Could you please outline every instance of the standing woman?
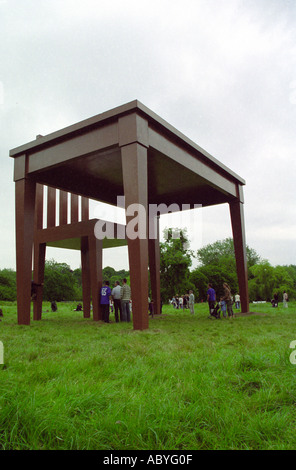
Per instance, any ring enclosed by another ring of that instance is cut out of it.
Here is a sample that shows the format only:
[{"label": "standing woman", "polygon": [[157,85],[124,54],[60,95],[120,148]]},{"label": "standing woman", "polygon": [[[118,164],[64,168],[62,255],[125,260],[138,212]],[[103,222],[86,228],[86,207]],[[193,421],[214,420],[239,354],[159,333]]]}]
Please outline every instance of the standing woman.
[{"label": "standing woman", "polygon": [[229,317],[233,318],[234,314],[233,315],[232,304],[231,291],[229,286],[227,283],[223,283],[224,292],[224,296],[223,298],[226,302],[227,309],[228,315]]},{"label": "standing woman", "polygon": [[194,307],[195,297],[192,290],[190,290],[189,293],[189,305],[190,313],[193,314],[194,314]]},{"label": "standing woman", "polygon": [[283,293],[283,305],[286,309],[288,306],[288,302],[287,304],[288,300],[288,295],[285,290]]}]

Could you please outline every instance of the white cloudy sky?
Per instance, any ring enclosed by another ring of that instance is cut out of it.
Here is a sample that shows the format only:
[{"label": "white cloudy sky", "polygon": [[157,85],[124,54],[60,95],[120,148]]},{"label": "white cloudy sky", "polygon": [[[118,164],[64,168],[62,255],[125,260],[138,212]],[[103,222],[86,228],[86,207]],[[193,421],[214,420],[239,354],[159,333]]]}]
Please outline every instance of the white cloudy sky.
[{"label": "white cloudy sky", "polygon": [[[15,268],[15,244],[13,161],[8,155],[10,149],[35,139],[36,134],[44,135],[127,102],[137,99],[246,180],[245,193],[245,215],[247,244],[273,264],[296,264],[295,170],[296,166],[296,0],[27,0],[0,0],[0,126],[1,192],[0,269],[6,267]],[[193,249],[231,235],[229,211],[226,205],[202,209],[201,227],[192,243]],[[123,248],[108,250],[103,263],[119,269],[127,266],[127,250]],[[79,253],[48,249],[48,257],[67,262],[74,268],[80,266]]]}]

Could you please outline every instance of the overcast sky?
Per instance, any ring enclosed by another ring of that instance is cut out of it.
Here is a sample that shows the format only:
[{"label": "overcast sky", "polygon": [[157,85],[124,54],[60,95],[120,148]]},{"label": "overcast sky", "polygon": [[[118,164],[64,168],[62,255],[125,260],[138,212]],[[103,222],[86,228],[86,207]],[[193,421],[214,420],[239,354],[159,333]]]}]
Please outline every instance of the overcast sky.
[{"label": "overcast sky", "polygon": [[[15,268],[15,239],[13,161],[9,156],[9,150],[35,139],[37,134],[44,135],[133,100],[137,99],[246,180],[245,193],[245,216],[247,244],[273,265],[296,264],[296,190],[296,0],[28,0],[0,0],[0,123],[1,193],[0,268]],[[199,225],[191,247],[195,249],[217,240],[232,236],[228,205],[204,208],[198,217]],[[110,249],[104,256],[104,265],[110,265],[117,269],[128,268],[127,248]],[[80,266],[79,252],[49,249],[46,257],[70,264],[73,269]]]}]

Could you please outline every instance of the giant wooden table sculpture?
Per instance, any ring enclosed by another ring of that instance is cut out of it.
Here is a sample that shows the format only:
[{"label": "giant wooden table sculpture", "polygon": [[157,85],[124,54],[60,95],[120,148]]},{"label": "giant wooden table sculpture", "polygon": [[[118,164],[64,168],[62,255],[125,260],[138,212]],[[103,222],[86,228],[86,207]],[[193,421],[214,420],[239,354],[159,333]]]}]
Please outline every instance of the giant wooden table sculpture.
[{"label": "giant wooden table sculpture", "polygon": [[[244,180],[226,167],[138,101],[126,104],[41,138],[10,151],[10,156],[14,158],[14,175],[16,194],[16,246],[18,322],[22,324],[30,324],[30,288],[32,269],[32,246],[33,242],[36,184],[40,183],[97,200],[116,205],[118,196],[125,196],[125,205],[128,209],[133,203],[146,209],[147,221],[144,238],[128,238],[128,246],[133,308],[133,329],[148,329],[147,299],[148,295],[148,252],[150,266],[159,266],[158,239],[148,238],[149,228],[155,224],[155,217],[149,217],[150,204],[165,205],[178,204],[180,208],[184,204],[209,206],[224,203],[229,203],[233,234],[242,312],[249,311],[243,206],[243,190]],[[159,298],[159,271],[153,277],[154,291]],[[127,224],[133,219],[132,215],[127,215]],[[155,299],[156,304],[160,304],[160,299]]]}]

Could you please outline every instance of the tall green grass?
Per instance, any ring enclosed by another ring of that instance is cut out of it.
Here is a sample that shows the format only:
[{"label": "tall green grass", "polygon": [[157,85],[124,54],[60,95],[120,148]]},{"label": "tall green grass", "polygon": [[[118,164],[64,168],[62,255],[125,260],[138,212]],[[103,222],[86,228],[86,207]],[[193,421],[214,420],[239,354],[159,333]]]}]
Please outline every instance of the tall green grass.
[{"label": "tall green grass", "polygon": [[0,450],[43,449],[164,450],[229,449],[294,449],[296,445],[295,429],[296,411],[295,365],[290,362],[290,342],[296,339],[296,304],[290,303],[288,309],[274,309],[268,304],[253,305],[251,309],[261,314],[218,321],[209,319],[207,305],[196,304],[194,317],[187,311],[174,310],[171,306],[164,306],[162,316],[150,318],[149,330],[134,331],[131,324],[106,324],[83,318],[81,313],[73,311],[75,304],[59,304],[57,313],[51,313],[49,304],[44,304],[43,319],[28,326],[17,326],[16,304],[1,305],[5,316],[0,324],[0,339],[4,346],[4,365],[0,367]]}]

